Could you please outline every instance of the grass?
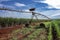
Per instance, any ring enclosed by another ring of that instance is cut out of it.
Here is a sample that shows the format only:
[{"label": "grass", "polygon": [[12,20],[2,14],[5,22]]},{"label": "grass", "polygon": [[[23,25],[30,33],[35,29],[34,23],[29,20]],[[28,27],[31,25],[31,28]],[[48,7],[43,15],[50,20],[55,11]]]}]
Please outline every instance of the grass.
[{"label": "grass", "polygon": [[54,22],[56,31],[57,33],[58,38],[60,38],[60,29],[57,22]]},{"label": "grass", "polygon": [[48,40],[52,40],[52,27],[50,22],[49,26],[48,35]]}]

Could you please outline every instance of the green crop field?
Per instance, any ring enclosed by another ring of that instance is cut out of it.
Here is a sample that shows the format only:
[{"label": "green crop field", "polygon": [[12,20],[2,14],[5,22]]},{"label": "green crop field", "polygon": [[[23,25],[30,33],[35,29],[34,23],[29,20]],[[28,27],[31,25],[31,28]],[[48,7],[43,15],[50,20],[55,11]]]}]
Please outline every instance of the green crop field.
[{"label": "green crop field", "polygon": [[[7,39],[6,37],[7,40],[60,40],[60,20],[54,20],[48,21],[46,20],[42,22],[45,24],[45,29],[43,26],[41,29],[41,26],[39,24],[34,26],[29,25],[29,27],[23,27],[21,26],[23,28],[19,28],[15,30],[11,31],[10,35],[12,36]],[[22,23],[23,24],[27,22],[27,21],[31,19],[18,19],[14,18],[16,19],[10,18],[0,18],[0,29],[7,27],[5,26],[9,26],[9,27],[13,25],[13,26],[18,25],[20,25]],[[4,38],[2,37],[1,36],[1,32],[0,32],[0,40],[4,40],[2,39],[1,38]],[[39,22],[35,20],[31,22],[38,23],[36,22]],[[46,23],[46,21],[47,21],[47,22]],[[2,32],[3,32],[3,31],[2,30]]]}]

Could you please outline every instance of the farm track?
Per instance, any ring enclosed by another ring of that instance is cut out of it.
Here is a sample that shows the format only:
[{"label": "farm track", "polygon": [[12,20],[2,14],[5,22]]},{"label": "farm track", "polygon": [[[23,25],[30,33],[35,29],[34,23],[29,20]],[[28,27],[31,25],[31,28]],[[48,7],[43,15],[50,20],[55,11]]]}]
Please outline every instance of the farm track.
[{"label": "farm track", "polygon": [[19,29],[22,29],[22,26],[15,26],[11,27],[9,29],[9,27],[4,29],[0,29],[0,40],[9,40],[12,36],[12,31]]},{"label": "farm track", "polygon": [[[29,33],[25,34],[24,36],[23,34],[17,33],[17,40],[22,40],[27,37],[31,34],[36,31],[36,29],[29,32]],[[1,36],[1,34],[0,35],[1,37],[0,37],[0,40],[8,40],[11,39],[13,37],[12,34],[10,34],[11,32],[7,33],[7,34],[3,34],[3,36]],[[46,34],[45,33],[47,33],[45,32],[46,30],[41,30],[40,34],[37,37],[35,40],[39,40],[40,39],[40,36],[44,35],[43,36],[46,36]],[[22,29],[22,28],[19,28],[19,29]],[[18,29],[18,28],[17,28]],[[8,30],[9,31],[9,30]],[[4,33],[4,32],[3,32]]]},{"label": "farm track", "polygon": [[[13,28],[0,29],[0,40],[10,40],[13,36],[11,33],[13,30],[22,29],[22,26],[17,26]],[[47,37],[47,30],[45,28],[43,31],[42,29],[39,35],[38,34],[35,40],[48,40]],[[19,33],[18,31],[17,36],[17,40],[24,40],[22,39],[26,38],[34,32],[37,31],[35,30],[37,29],[33,30],[24,35]],[[54,27],[52,27],[52,38],[53,36],[52,40],[59,40],[57,36],[57,33]]]},{"label": "farm track", "polygon": [[[18,26],[10,28],[0,29],[0,40],[10,40],[13,36],[12,31],[14,30],[21,29],[23,28],[19,26],[17,27]],[[18,37],[17,35],[18,39],[19,40],[21,40],[29,35],[35,31],[35,30],[32,31],[24,35],[19,33],[17,33]]]}]

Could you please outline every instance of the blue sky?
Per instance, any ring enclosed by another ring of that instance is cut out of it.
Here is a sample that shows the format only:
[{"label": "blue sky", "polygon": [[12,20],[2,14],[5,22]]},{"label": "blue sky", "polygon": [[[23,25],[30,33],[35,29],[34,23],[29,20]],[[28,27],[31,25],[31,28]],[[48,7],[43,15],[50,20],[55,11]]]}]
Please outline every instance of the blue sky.
[{"label": "blue sky", "polygon": [[[45,15],[53,19],[54,18],[60,18],[60,0],[0,0],[0,7],[4,7],[12,9],[21,10],[29,11],[27,10],[30,8],[36,8],[36,10],[34,10],[38,13],[44,14]],[[7,17],[20,18],[31,18],[31,13],[21,13],[17,12],[5,11],[1,11],[0,9],[0,17]],[[39,16],[38,16],[38,18],[43,18]]]}]

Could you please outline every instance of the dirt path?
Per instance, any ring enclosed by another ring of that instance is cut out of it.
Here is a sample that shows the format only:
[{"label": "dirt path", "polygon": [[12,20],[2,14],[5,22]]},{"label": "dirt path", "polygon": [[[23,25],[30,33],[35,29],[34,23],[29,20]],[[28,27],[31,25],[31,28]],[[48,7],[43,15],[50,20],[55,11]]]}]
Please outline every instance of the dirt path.
[{"label": "dirt path", "polygon": [[4,29],[0,29],[0,40],[9,40],[12,36],[12,31],[19,29],[22,29],[22,26],[12,26],[14,27],[9,27]]}]

